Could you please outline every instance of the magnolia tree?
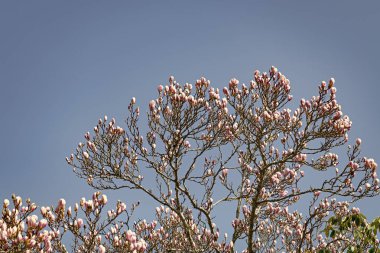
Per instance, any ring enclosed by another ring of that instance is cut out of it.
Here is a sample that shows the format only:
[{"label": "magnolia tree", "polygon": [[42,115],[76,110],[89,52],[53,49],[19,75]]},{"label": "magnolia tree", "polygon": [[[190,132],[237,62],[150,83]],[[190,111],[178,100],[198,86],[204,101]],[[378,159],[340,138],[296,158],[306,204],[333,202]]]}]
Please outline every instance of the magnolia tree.
[{"label": "magnolia tree", "polygon": [[[92,133],[85,133],[85,142],[79,143],[75,153],[66,159],[76,174],[97,190],[137,190],[156,202],[155,220],[130,220],[136,206],[117,202],[116,207],[106,208],[107,197],[96,191],[91,199],[82,198],[79,203],[69,207],[62,198],[56,206],[38,208],[29,200],[23,205],[21,197],[13,196],[11,201],[5,199],[0,224],[0,250],[8,252],[234,252],[333,252],[378,250],[377,229],[368,223],[353,205],[358,200],[379,195],[379,180],[376,174],[377,165],[373,159],[360,156],[360,138],[349,145],[348,132],[352,124],[336,100],[336,90],[333,79],[318,86],[317,94],[308,100],[304,99],[291,105],[292,99],[290,81],[273,66],[268,73],[254,72],[254,78],[247,86],[234,79],[221,91],[210,86],[210,81],[202,78],[193,84],[179,84],[171,76],[167,85],[159,85],[157,98],[150,101],[147,116],[147,125],[139,123],[140,110],[134,97],[130,102],[125,127],[117,126],[115,119],[101,118]],[[222,215],[230,220],[231,228],[218,227],[215,220]],[[370,230],[368,237],[357,235],[354,229]],[[63,239],[67,233],[74,242],[69,246],[63,245]],[[346,145],[346,157],[340,160],[337,154]]]}]

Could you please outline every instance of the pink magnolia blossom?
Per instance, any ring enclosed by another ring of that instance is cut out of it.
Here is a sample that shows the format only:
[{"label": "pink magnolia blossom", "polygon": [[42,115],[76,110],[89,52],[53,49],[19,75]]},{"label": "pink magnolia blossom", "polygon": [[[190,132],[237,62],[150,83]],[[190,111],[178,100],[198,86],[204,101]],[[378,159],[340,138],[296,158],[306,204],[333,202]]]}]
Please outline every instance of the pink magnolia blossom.
[{"label": "pink magnolia blossom", "polygon": [[[152,220],[140,216],[138,203],[118,202],[111,208],[107,196],[97,191],[89,198],[82,198],[71,206],[62,198],[56,206],[38,208],[28,198],[24,204],[20,196],[4,200],[0,228],[0,252],[66,252],[71,249],[75,252],[216,252],[223,253],[241,251],[246,253],[263,252],[343,252],[350,246],[359,246],[364,252],[372,246],[366,241],[359,241],[349,230],[331,237],[322,233],[332,217],[338,219],[362,213],[354,204],[358,200],[379,195],[379,182],[375,159],[360,156],[361,139],[357,139],[352,146],[346,147],[352,123],[336,99],[335,79],[320,83],[314,96],[302,99],[292,105],[291,82],[273,65],[268,72],[255,71],[247,86],[234,78],[221,91],[204,77],[190,83],[180,84],[171,76],[168,83],[157,87],[158,95],[148,103],[147,126],[140,126],[140,107],[136,106],[136,97],[131,99],[125,126],[118,126],[114,117],[109,122],[107,116],[98,120],[93,133],[85,132],[84,141],[77,146],[75,153],[66,158],[67,163],[74,168],[74,172],[94,189],[115,190],[126,190],[126,198],[138,190],[158,204],[152,211]],[[218,227],[217,222],[222,207],[224,211],[222,219],[228,219],[230,227]],[[74,238],[72,245],[66,247],[63,243],[67,237]],[[344,150],[348,158],[337,156]],[[302,215],[298,210],[301,206],[306,211]],[[378,239],[373,239],[374,246],[379,246]]]}]

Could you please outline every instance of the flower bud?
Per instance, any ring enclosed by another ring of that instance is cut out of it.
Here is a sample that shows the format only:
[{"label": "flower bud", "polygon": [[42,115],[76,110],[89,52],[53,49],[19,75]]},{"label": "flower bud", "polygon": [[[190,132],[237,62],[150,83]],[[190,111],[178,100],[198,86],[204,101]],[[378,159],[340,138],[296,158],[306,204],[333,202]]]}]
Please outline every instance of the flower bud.
[{"label": "flower bud", "polygon": [[75,221],[77,221],[77,225],[79,229],[83,224],[83,220],[80,218]]},{"label": "flower bud", "polygon": [[155,100],[151,100],[149,104],[149,107],[152,112],[155,108],[156,104]]},{"label": "flower bud", "polygon": [[10,202],[9,201],[8,199],[5,199],[3,203],[4,208],[7,208],[8,207]]},{"label": "flower bud", "polygon": [[106,204],[108,200],[106,195],[104,193],[102,196],[102,203],[105,205]]},{"label": "flower bud", "polygon": [[86,159],[89,159],[89,155],[85,150],[83,153],[83,157]]},{"label": "flower bud", "polygon": [[105,253],[106,251],[105,247],[102,245],[100,245],[99,248],[99,253]]},{"label": "flower bud", "polygon": [[222,175],[224,178],[227,177],[228,171],[228,169],[223,169],[222,171]]},{"label": "flower bud", "polygon": [[332,77],[329,81],[329,86],[327,87],[332,88],[333,87],[335,83],[335,79],[333,78]]}]

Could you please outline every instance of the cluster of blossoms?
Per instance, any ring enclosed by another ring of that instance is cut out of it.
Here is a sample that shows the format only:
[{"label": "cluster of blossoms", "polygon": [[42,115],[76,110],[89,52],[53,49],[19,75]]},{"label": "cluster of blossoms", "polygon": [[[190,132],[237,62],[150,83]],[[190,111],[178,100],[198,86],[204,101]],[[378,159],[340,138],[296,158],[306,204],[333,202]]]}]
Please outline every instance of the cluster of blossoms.
[{"label": "cluster of blossoms", "polygon": [[[85,133],[85,143],[79,143],[75,153],[65,158],[76,174],[97,190],[114,189],[126,189],[139,191],[157,202],[156,219],[151,222],[141,220],[131,225],[125,203],[118,202],[115,210],[108,210],[106,220],[101,222],[100,216],[108,198],[96,192],[91,200],[82,199],[73,209],[67,208],[65,201],[60,200],[56,208],[41,207],[42,221],[27,213],[24,219],[35,235],[37,248],[64,252],[61,238],[67,230],[75,236],[73,250],[80,252],[195,252],[235,252],[239,250],[246,253],[261,252],[344,252],[353,236],[352,244],[365,250],[379,243],[375,239],[369,242],[354,236],[349,230],[337,230],[330,219],[360,215],[360,211],[352,206],[355,201],[379,195],[379,180],[376,173],[377,165],[373,159],[360,156],[361,139],[357,139],[353,145],[349,145],[345,162],[337,155],[343,146],[349,142],[348,135],[352,123],[336,100],[336,90],[334,78],[318,85],[318,94],[310,99],[301,99],[294,111],[286,107],[292,100],[290,81],[273,66],[268,73],[254,72],[253,80],[247,85],[234,78],[222,90],[212,87],[210,81],[203,77],[192,84],[180,84],[171,76],[168,84],[157,86],[158,97],[148,103],[147,128],[143,128],[139,125],[141,114],[134,97],[130,100],[125,128],[118,126],[115,119],[109,120],[107,116],[99,120],[92,133]],[[222,237],[215,221],[219,206],[232,212],[225,215],[232,225]],[[305,186],[304,178],[317,174],[325,175]],[[302,198],[307,205],[306,213],[301,214],[297,209]],[[8,240],[1,245],[30,245]],[[121,214],[127,214],[127,220],[118,220]],[[368,230],[367,222],[362,222],[362,230]],[[325,234],[326,229],[335,229],[333,234]],[[83,210],[84,218],[78,217],[78,210]],[[7,228],[12,225],[3,218]],[[44,233],[47,226],[50,230]]]},{"label": "cluster of blossoms", "polygon": [[[2,216],[0,220],[0,250],[8,252],[68,252],[62,241],[64,235],[68,230],[75,237],[72,249],[76,252],[128,252],[135,253],[155,250],[161,252],[184,250],[189,242],[183,238],[183,230],[180,217],[169,209],[162,206],[156,208],[156,219],[149,223],[145,219],[135,223],[133,230],[129,229],[128,218],[126,222],[119,218],[121,214],[126,213],[126,205],[120,201],[116,205],[116,209],[107,210],[107,220],[99,223],[99,216],[107,202],[107,196],[95,191],[91,200],[83,198],[72,207],[66,207],[65,199],[60,199],[56,207],[39,207],[41,219],[34,213],[38,210],[36,205],[27,200],[27,206],[22,206],[22,198],[13,196],[14,208],[10,209],[9,199],[4,200]],[[187,210],[185,217],[189,222],[193,236],[191,244],[208,244],[210,249],[216,248],[221,252],[230,252],[233,244],[225,241],[218,243],[219,233],[213,234],[210,230],[198,227],[192,216],[191,210]],[[79,209],[84,213],[84,217],[80,219],[78,213]]]},{"label": "cluster of blossoms", "polygon": [[11,252],[38,252],[41,250],[44,252],[53,252],[53,244],[55,244],[59,247],[60,234],[58,230],[52,230],[46,229],[48,222],[46,219],[40,219],[34,213],[37,208],[36,204],[32,203],[29,199],[25,201],[27,205],[23,205],[22,198],[18,196],[12,195],[13,208],[11,208],[11,203],[7,198],[3,202],[2,217],[0,220],[0,251]]},{"label": "cluster of blossoms", "polygon": [[136,233],[129,229],[124,231],[123,224],[116,224],[111,227],[104,237],[109,242],[109,246],[99,245],[99,252],[105,252],[108,247],[108,251],[118,252],[135,252],[133,253],[141,252],[145,252],[147,248],[147,242],[142,238],[137,236]]},{"label": "cluster of blossoms", "polygon": [[[56,207],[46,207],[42,206],[40,209],[41,220],[35,213],[38,207],[27,199],[27,206],[22,206],[21,198],[13,196],[13,206],[12,210],[8,199],[4,200],[2,215],[0,222],[1,226],[0,231],[0,249],[12,252],[68,252],[62,243],[62,239],[68,230],[75,236],[75,244],[71,247],[76,252],[94,252],[95,249],[99,249],[99,252],[104,252],[105,247],[102,244],[102,235],[107,227],[111,226],[120,215],[124,212],[126,208],[124,203],[118,202],[116,211],[112,210],[108,211],[113,214],[107,221],[98,224],[101,212],[103,208],[107,203],[107,199],[106,195],[100,195],[100,192],[96,192],[90,200],[81,199],[80,204],[76,203],[73,208],[71,206],[67,208],[65,199],[60,199]],[[78,213],[81,209],[86,217],[79,218]]]}]

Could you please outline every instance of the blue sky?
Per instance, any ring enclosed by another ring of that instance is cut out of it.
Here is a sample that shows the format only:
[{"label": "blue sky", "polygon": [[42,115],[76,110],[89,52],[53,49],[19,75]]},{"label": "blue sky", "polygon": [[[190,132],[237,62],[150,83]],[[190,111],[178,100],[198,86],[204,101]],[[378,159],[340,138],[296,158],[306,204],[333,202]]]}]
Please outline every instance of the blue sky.
[{"label": "blue sky", "polygon": [[[380,162],[379,101],[380,35],[379,30],[380,4],[376,1],[172,1],[0,1],[0,141],[0,199],[9,198],[12,192],[30,198],[40,205],[54,204],[62,196],[71,204],[84,196],[89,196],[93,191],[81,180],[76,178],[64,158],[73,151],[85,132],[92,129],[98,118],[106,114],[122,124],[130,98],[134,96],[143,107],[156,95],[156,86],[167,81],[169,75],[174,75],[179,82],[193,82],[201,76],[207,76],[215,87],[223,88],[233,76],[244,82],[251,80],[254,69],[267,71],[273,64],[290,79],[295,99],[315,95],[320,81],[335,77],[338,91],[338,100],[353,122],[351,141],[360,136],[363,141],[363,154]],[[360,203],[363,211],[370,217],[378,216],[380,198]],[[109,193],[110,198],[127,200],[136,199],[141,196],[125,192]]]}]

